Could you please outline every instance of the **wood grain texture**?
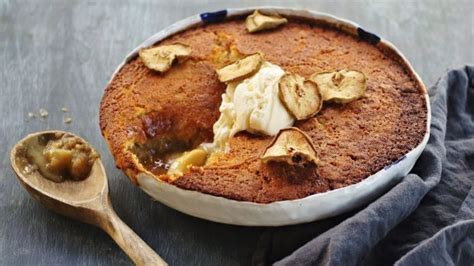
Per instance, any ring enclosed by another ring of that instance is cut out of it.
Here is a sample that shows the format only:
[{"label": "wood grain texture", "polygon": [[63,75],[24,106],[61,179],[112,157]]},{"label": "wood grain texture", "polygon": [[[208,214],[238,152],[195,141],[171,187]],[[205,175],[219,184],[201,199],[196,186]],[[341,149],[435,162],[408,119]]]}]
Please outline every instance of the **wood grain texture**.
[{"label": "wood grain texture", "polygon": [[[413,1],[333,1],[327,0],[309,1],[204,1],[179,0],[171,1],[72,1],[49,0],[14,1],[0,0],[0,114],[0,146],[4,155],[0,160],[0,265],[39,265],[77,264],[82,265],[127,265],[131,263],[127,257],[105,233],[92,226],[82,224],[54,214],[38,205],[18,183],[9,165],[8,153],[13,144],[28,133],[50,129],[61,129],[74,132],[90,141],[101,153],[109,178],[111,198],[118,215],[171,265],[234,265],[249,264],[260,241],[268,239],[267,231],[278,231],[280,236],[299,233],[302,226],[285,227],[276,229],[248,228],[216,224],[184,215],[153,201],[136,187],[132,186],[124,174],[117,170],[98,128],[98,106],[105,86],[116,66],[130,50],[157,31],[178,20],[196,13],[232,7],[263,5],[275,5],[307,8],[330,13],[354,21],[394,43],[408,58],[428,86],[448,68],[474,62],[474,21],[472,0],[452,1],[435,0]],[[314,236],[344,218],[337,218],[305,225],[314,228]],[[38,111],[42,106],[50,112],[48,119],[28,119],[28,112]],[[61,110],[63,106],[69,108],[73,121],[70,125],[63,122],[65,115]],[[285,241],[284,237],[269,241]]]},{"label": "wood grain texture", "polygon": [[147,265],[160,266],[164,266],[169,265],[150,247],[118,217],[111,204],[109,193],[108,181],[106,171],[100,158],[95,160],[87,178],[76,182],[68,180],[56,183],[49,180],[38,172],[25,172],[25,147],[31,146],[32,141],[38,141],[39,136],[45,136],[53,134],[63,134],[66,132],[58,131],[42,131],[27,136],[13,147],[11,153],[11,161],[12,167],[18,178],[18,180],[29,193],[35,199],[45,207],[56,213],[63,215],[72,219],[97,226],[105,231],[129,257],[133,261],[135,265],[143,266]]}]

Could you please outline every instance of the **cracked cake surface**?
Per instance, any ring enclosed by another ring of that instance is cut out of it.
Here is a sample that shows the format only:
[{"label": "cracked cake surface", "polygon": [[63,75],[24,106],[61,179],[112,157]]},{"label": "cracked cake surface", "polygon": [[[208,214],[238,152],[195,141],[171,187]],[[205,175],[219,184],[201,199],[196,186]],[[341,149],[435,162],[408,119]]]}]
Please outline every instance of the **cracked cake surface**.
[{"label": "cracked cake surface", "polygon": [[[155,45],[181,43],[191,46],[192,52],[188,59],[174,65],[166,72],[161,74],[147,68],[139,57],[133,58],[123,66],[107,87],[100,106],[100,127],[118,165],[134,182],[137,174],[145,170],[159,178],[181,188],[237,200],[263,203],[300,198],[357,183],[394,162],[420,143],[426,131],[427,107],[423,90],[404,65],[388,52],[339,30],[314,22],[290,18],[288,24],[276,29],[251,34],[247,32],[243,17],[217,23],[195,27],[176,34]],[[346,104],[326,103],[317,115],[306,120],[297,121],[294,126],[304,131],[311,139],[320,162],[317,167],[302,168],[274,163],[265,164],[259,159],[266,147],[273,140],[273,136],[258,136],[242,131],[229,140],[230,150],[203,167],[191,167],[190,172],[172,181],[168,180],[163,157],[172,152],[189,150],[204,142],[212,142],[213,134],[212,127],[219,117],[219,107],[226,85],[218,80],[215,70],[235,61],[244,55],[262,52],[266,60],[281,67],[286,71],[308,78],[316,72],[334,71],[342,69],[355,69],[364,73],[367,78],[367,90],[362,98]]]}]

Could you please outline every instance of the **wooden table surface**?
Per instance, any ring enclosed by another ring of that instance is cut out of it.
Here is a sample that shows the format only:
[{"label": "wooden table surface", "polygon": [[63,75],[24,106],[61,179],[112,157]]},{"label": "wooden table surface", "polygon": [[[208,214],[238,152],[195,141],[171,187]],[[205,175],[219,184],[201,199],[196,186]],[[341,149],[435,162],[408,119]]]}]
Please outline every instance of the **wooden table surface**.
[{"label": "wooden table surface", "polygon": [[[96,228],[69,220],[46,210],[34,201],[18,183],[9,165],[9,151],[14,143],[29,133],[49,129],[60,129],[75,132],[90,141],[100,152],[108,173],[112,200],[119,215],[153,248],[172,265],[228,265],[249,264],[263,231],[275,230],[288,235],[298,232],[298,226],[274,229],[238,227],[213,223],[184,215],[152,200],[139,189],[131,185],[127,177],[115,168],[110,152],[100,134],[98,123],[98,106],[105,86],[115,68],[128,52],[148,37],[174,22],[197,13],[235,7],[262,5],[275,5],[305,8],[326,12],[354,21],[394,43],[407,57],[429,87],[446,69],[474,62],[473,42],[474,36],[473,0],[462,1],[427,0],[423,1],[275,1],[186,1],[182,0],[166,1],[73,1],[45,0],[19,1],[0,0],[0,132],[0,145],[3,155],[0,162],[0,265],[131,264],[128,259],[107,235]],[[49,111],[48,119],[28,119],[28,112],[38,112],[40,107]],[[322,232],[336,220],[329,220],[306,225]],[[67,107],[73,120],[70,125],[62,121],[68,114],[61,111],[61,107]]]}]

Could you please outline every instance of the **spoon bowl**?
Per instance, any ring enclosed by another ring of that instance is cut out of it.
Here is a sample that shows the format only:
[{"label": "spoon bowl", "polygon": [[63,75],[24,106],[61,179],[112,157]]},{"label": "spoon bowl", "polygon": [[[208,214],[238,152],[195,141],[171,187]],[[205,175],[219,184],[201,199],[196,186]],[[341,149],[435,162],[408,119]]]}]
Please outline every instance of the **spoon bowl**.
[{"label": "spoon bowl", "polygon": [[71,133],[62,131],[44,131],[31,134],[18,142],[11,150],[11,165],[16,174],[19,181],[29,194],[43,205],[53,211],[68,217],[100,227],[109,234],[122,249],[132,260],[136,265],[168,265],[158,255],[119,218],[113,209],[109,195],[108,183],[106,173],[104,167],[100,158],[95,159],[88,177],[83,180],[79,181],[66,180],[62,182],[54,182],[42,176],[40,172],[31,167],[31,163],[27,160],[26,156],[27,148],[31,141],[42,136],[54,134],[68,135],[79,138],[83,142],[88,144],[85,140]]}]

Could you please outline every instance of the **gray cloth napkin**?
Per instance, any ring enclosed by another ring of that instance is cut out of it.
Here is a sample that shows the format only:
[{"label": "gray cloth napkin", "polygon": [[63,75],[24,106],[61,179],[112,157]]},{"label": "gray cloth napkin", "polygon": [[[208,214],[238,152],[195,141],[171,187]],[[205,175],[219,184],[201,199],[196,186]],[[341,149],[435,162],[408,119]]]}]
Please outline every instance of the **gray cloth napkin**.
[{"label": "gray cloth napkin", "polygon": [[432,112],[431,134],[429,142],[410,174],[384,195],[358,212],[327,220],[298,226],[292,226],[279,229],[270,229],[261,236],[259,247],[252,260],[255,264],[268,263],[281,258],[275,265],[387,265],[391,264],[404,265],[474,265],[474,66],[467,66],[460,69],[450,71],[429,89]]}]

